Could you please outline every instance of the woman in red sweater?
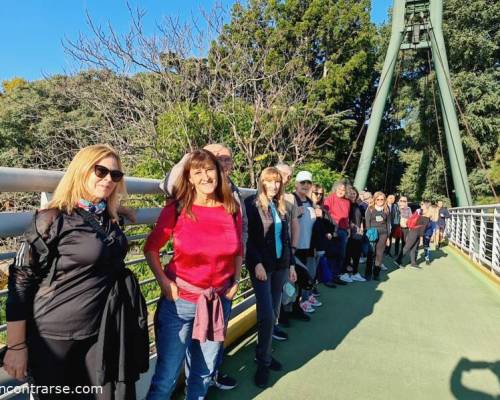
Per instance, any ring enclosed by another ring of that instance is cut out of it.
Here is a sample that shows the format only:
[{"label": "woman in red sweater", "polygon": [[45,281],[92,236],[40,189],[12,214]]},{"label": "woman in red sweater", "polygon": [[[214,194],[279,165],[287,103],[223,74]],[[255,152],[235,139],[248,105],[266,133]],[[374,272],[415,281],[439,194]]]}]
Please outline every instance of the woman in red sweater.
[{"label": "woman in red sweater", "polygon": [[[238,289],[242,262],[241,213],[224,176],[220,165],[212,153],[205,150],[198,150],[191,153],[176,184],[178,201],[166,205],[162,211],[155,227],[149,236],[144,250],[148,263],[160,285],[163,296],[158,305],[156,330],[157,362],[147,400],[169,399],[175,387],[178,375],[186,358],[187,399],[199,399],[205,397],[215,365],[218,352],[223,343],[230,311],[231,301]],[[160,249],[173,238],[174,255],[167,266],[163,267],[160,260]]]}]

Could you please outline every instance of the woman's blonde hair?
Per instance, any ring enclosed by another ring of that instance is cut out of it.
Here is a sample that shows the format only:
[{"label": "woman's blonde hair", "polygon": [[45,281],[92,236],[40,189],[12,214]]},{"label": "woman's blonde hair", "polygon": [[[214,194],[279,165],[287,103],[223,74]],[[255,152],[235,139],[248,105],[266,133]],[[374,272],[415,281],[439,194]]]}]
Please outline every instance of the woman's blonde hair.
[{"label": "woman's blonde hair", "polygon": [[284,190],[283,179],[281,174],[279,170],[275,167],[267,167],[261,172],[258,183],[257,194],[256,199],[256,203],[264,212],[268,213],[269,201],[263,182],[273,180],[280,183],[280,186],[278,192],[274,198],[277,204],[277,209],[282,217],[286,214],[286,206],[284,196]]},{"label": "woman's blonde hair", "polygon": [[389,209],[387,203],[387,197],[383,192],[379,191],[378,191],[374,193],[372,197],[369,201],[369,207],[372,212],[374,208],[375,210],[376,200],[379,196],[384,196],[384,198],[383,211],[387,214],[389,214]]},{"label": "woman's blonde hair", "polygon": [[436,205],[433,204],[427,208],[423,211],[423,216],[430,218],[431,221],[437,222],[439,219],[439,207]]},{"label": "woman's blonde hair", "polygon": [[177,200],[181,208],[185,210],[187,216],[193,219],[192,206],[196,197],[196,192],[194,186],[189,182],[191,169],[215,167],[217,175],[217,185],[214,192],[216,200],[221,203],[228,214],[234,215],[238,212],[240,208],[233,195],[227,179],[220,164],[214,155],[209,151],[203,149],[191,152],[187,161],[185,162],[183,170],[176,183],[173,195]]},{"label": "woman's blonde hair", "polygon": [[[80,199],[91,200],[91,196],[86,186],[89,178],[94,171],[94,166],[102,159],[108,157],[114,157],[120,170],[122,170],[122,166],[120,158],[117,152],[111,146],[99,144],[85,147],[76,154],[70,163],[64,175],[57,186],[53,194],[52,200],[46,206],[46,208],[56,208],[69,214],[71,214],[77,205]],[[121,181],[117,182],[115,188],[111,194],[107,199],[107,211],[113,219],[118,219],[117,210],[121,201],[127,197],[127,193],[124,178]]]}]

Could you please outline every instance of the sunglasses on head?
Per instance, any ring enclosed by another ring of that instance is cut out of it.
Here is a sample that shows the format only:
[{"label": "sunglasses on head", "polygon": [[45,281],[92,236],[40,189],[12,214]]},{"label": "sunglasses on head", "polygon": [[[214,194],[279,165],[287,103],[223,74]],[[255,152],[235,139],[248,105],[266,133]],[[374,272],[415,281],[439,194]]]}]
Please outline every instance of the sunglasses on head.
[{"label": "sunglasses on head", "polygon": [[118,170],[110,170],[106,167],[101,165],[95,165],[94,168],[94,172],[97,177],[102,179],[106,177],[109,173],[112,181],[116,183],[122,180],[124,174],[122,171]]}]

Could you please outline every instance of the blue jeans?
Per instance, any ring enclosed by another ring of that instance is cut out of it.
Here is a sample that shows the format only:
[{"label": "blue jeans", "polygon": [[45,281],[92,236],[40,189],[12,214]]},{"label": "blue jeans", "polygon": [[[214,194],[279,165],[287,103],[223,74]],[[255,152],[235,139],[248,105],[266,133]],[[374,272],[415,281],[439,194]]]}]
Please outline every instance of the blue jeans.
[{"label": "blue jeans", "polygon": [[431,261],[430,247],[430,243],[432,236],[424,236],[423,239],[424,251],[425,259],[429,261]]},{"label": "blue jeans", "polygon": [[[211,377],[214,372],[219,352],[224,343],[220,342],[208,341],[201,343],[197,340],[192,340],[192,334],[196,305],[180,298],[174,302],[164,298],[158,304],[157,327],[157,361],[155,371],[146,400],[162,400],[169,399],[176,386],[177,380],[185,358],[185,368],[187,388],[186,399],[198,400],[204,398],[208,389]],[[225,322],[227,327],[231,306],[231,302],[223,296],[221,297]]]},{"label": "blue jeans", "polygon": [[343,272],[344,266],[344,262],[346,254],[346,250],[348,237],[348,231],[344,229],[337,229],[337,238],[334,243],[334,256],[331,260],[332,270],[334,276],[338,276]]}]

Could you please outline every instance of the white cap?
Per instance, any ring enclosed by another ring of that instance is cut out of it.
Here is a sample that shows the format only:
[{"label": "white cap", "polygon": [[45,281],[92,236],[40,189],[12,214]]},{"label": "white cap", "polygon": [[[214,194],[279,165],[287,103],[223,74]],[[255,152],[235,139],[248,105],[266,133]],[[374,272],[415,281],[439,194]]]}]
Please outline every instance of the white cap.
[{"label": "white cap", "polygon": [[296,177],[295,181],[298,182],[308,181],[312,182],[312,176],[311,172],[307,171],[299,171]]}]

